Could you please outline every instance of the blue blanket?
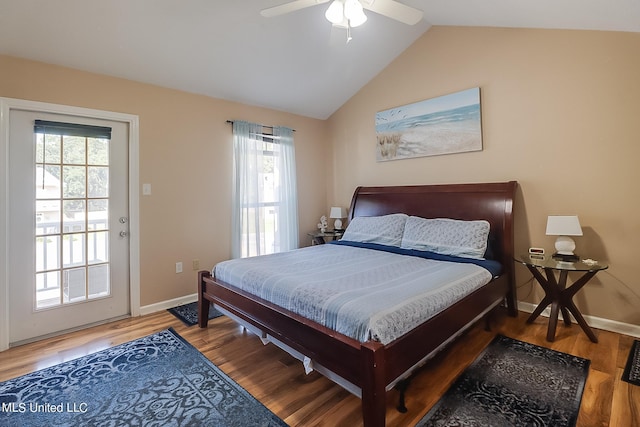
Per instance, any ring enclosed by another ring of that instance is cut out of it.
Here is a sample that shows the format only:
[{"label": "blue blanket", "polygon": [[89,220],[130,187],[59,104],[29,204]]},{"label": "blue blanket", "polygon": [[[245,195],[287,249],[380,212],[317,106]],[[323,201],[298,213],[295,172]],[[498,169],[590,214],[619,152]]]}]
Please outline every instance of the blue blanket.
[{"label": "blue blanket", "polygon": [[498,277],[502,272],[502,266],[498,261],[483,259],[478,259],[439,254],[435,252],[401,248],[400,247],[384,245],[372,243],[365,243],[342,240],[328,242],[331,244],[343,245],[378,250],[404,255],[414,256],[422,258],[443,261],[474,264],[482,267],[486,269],[491,273],[493,277]]},{"label": "blue blanket", "polygon": [[355,246],[343,241],[339,244],[318,245],[274,254],[223,261],[214,267],[214,277],[222,281],[362,342],[373,339],[386,345],[487,283],[493,278],[492,272],[475,264],[480,260],[456,259],[463,262],[447,262],[453,259],[439,260]]}]

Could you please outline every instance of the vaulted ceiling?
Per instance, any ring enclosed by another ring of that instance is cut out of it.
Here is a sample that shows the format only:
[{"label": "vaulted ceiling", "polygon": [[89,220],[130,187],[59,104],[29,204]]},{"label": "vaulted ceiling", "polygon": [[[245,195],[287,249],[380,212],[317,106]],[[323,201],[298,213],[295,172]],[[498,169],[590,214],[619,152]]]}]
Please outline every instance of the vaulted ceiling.
[{"label": "vaulted ceiling", "polygon": [[366,10],[368,21],[360,27],[352,29],[353,40],[346,44],[346,30],[334,27],[323,17],[328,3],[317,5],[282,16],[267,18],[260,15],[259,10],[288,2],[281,0],[0,0],[0,53],[128,79],[322,119],[327,118],[433,25],[547,28],[640,32],[640,0],[399,0],[404,4],[423,10],[424,18],[417,25],[409,26]]}]

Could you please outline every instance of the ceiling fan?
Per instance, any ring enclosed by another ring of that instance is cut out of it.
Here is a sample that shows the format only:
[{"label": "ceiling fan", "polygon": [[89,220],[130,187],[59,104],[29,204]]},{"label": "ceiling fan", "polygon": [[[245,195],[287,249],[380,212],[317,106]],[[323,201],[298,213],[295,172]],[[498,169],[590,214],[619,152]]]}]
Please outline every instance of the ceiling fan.
[{"label": "ceiling fan", "polygon": [[[333,25],[346,28],[356,27],[364,23],[367,18],[362,9],[366,9],[379,14],[409,25],[415,25],[422,19],[423,15],[422,11],[406,5],[394,0],[333,0],[325,14],[326,17]],[[273,17],[320,4],[328,3],[331,0],[295,0],[277,6],[261,10],[261,15],[265,17]]]}]

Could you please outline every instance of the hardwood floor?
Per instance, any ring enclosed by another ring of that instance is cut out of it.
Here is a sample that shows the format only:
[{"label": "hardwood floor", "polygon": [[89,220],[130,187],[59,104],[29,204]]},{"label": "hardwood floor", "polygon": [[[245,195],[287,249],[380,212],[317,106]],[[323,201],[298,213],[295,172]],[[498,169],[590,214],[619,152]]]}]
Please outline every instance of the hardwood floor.
[{"label": "hardwood floor", "polygon": [[[210,321],[208,328],[186,327],[172,315],[164,311],[150,315],[119,321],[13,348],[0,353],[0,382],[5,380],[144,336],[169,327],[173,328],[231,377],[291,426],[361,426],[360,400],[315,372],[305,376],[302,364],[272,344],[263,346],[259,338],[247,332],[225,316]],[[387,426],[414,426],[447,389],[452,382],[478,355],[489,343],[497,333],[589,359],[591,366],[583,397],[577,427],[609,426],[631,427],[640,425],[640,387],[631,385],[620,380],[634,338],[610,332],[595,330],[599,343],[593,344],[575,324],[567,328],[560,322],[554,343],[545,341],[547,318],[541,317],[532,325],[525,324],[526,316],[523,312],[515,320],[500,312],[493,319],[491,332],[484,331],[483,324],[475,326],[453,345],[432,360],[415,377],[407,390],[406,404],[409,410],[404,415],[395,410],[399,393],[391,390],[387,396]]]}]

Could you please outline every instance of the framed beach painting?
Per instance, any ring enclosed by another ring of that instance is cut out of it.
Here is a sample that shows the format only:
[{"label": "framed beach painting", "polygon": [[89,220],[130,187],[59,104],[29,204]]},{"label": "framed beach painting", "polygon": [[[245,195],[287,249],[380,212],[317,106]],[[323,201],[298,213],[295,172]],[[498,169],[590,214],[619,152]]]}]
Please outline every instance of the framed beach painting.
[{"label": "framed beach painting", "polygon": [[482,151],[482,142],[480,89],[477,87],[455,93],[383,111],[377,113],[375,121],[377,141],[377,160],[382,161],[474,151]]}]

